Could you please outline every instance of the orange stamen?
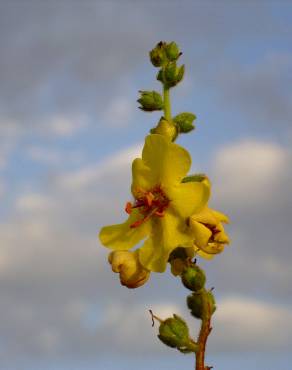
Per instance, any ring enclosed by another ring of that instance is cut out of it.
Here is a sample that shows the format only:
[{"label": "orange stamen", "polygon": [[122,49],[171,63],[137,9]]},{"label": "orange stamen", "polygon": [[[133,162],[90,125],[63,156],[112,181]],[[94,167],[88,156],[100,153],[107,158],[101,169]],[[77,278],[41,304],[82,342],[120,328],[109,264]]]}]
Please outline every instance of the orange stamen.
[{"label": "orange stamen", "polygon": [[138,227],[145,222],[152,216],[163,217],[165,214],[165,210],[169,204],[169,199],[165,195],[160,186],[157,186],[150,190],[151,191],[146,191],[140,190],[139,194],[134,198],[136,198],[134,203],[127,202],[125,207],[125,211],[130,215],[134,208],[137,208],[143,217],[137,220],[132,224],[131,223],[130,228],[134,228]]},{"label": "orange stamen", "polygon": [[132,210],[132,203],[131,202],[127,202],[125,208],[126,213],[131,214]]}]

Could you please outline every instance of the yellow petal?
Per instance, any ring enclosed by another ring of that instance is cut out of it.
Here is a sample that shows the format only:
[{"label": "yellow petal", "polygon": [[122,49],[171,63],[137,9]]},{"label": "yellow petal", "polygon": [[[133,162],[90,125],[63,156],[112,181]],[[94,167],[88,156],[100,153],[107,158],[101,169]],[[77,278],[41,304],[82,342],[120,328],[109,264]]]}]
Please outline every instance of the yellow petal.
[{"label": "yellow petal", "polygon": [[149,221],[143,223],[138,227],[134,228],[130,228],[130,225],[134,223],[138,219],[143,217],[139,212],[135,210],[131,214],[128,219],[125,223],[108,226],[103,227],[100,232],[99,236],[101,243],[105,246],[115,250],[127,250],[131,248],[137,244],[142,240],[149,234],[150,230]]},{"label": "yellow petal", "polygon": [[185,218],[189,217],[194,213],[198,212],[205,207],[207,202],[209,198],[210,192],[209,188],[202,183],[198,182],[189,182],[187,183],[180,183],[179,185],[171,187],[167,187],[165,190],[166,194],[170,200],[170,205],[181,217]]},{"label": "yellow petal", "polygon": [[132,166],[132,185],[131,189],[134,196],[134,197],[138,195],[141,190],[143,191],[152,189],[155,185],[157,185],[155,176],[153,174],[148,166],[146,166],[142,159],[138,158],[137,158],[133,161]]},{"label": "yellow petal", "polygon": [[113,271],[120,274],[120,278],[121,284],[129,288],[136,288],[142,286],[149,278],[150,272],[147,270],[140,264],[137,251],[133,252],[122,250],[118,250],[120,251],[115,251],[111,252],[108,259]]},{"label": "yellow petal", "polygon": [[218,211],[211,209],[211,210],[214,215],[218,220],[219,221],[225,223],[229,223],[229,219],[228,216]]},{"label": "yellow petal", "polygon": [[163,135],[155,134],[146,136],[145,143],[142,154],[142,158],[146,165],[150,168],[151,172],[156,180],[156,184],[169,185],[181,182],[182,178],[186,175],[190,168],[191,164],[191,158],[188,152],[180,146],[171,142],[165,137]]},{"label": "yellow petal", "polygon": [[219,222],[219,220],[211,209],[207,207],[204,207],[201,211],[192,215],[191,218],[194,222],[195,221],[202,223],[216,226]]},{"label": "yellow petal", "polygon": [[199,249],[201,250],[201,251],[208,255],[213,255],[221,253],[224,249],[224,244],[220,243],[213,242],[215,243],[210,243],[204,247]]},{"label": "yellow petal", "polygon": [[230,240],[228,236],[225,232],[223,225],[221,223],[219,224],[218,224],[216,228],[220,231],[219,232],[215,234],[214,239],[216,241],[223,244],[229,244],[230,242]]},{"label": "yellow petal", "polygon": [[197,247],[202,248],[207,245],[209,240],[212,235],[212,233],[209,228],[198,222],[191,219],[190,220],[189,225],[190,231],[194,239],[194,242]]},{"label": "yellow petal", "polygon": [[169,211],[168,210],[163,218],[159,219],[152,219],[152,231],[150,236],[139,250],[139,258],[142,265],[149,270],[157,272],[162,272],[166,269],[166,265],[170,254],[177,246],[185,247],[189,247],[189,243],[192,238],[187,234],[184,222]]}]

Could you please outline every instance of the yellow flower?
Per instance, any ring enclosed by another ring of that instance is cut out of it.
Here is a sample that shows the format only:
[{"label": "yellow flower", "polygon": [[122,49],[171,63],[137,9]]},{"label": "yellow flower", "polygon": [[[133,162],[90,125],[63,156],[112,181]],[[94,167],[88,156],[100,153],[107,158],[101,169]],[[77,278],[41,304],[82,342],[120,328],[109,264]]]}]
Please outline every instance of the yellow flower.
[{"label": "yellow flower", "polygon": [[189,225],[190,233],[193,237],[194,241],[194,246],[197,253],[203,257],[208,259],[212,258],[214,254],[222,253],[225,244],[229,244],[230,241],[228,236],[225,232],[223,225],[223,223],[229,223],[228,217],[222,213],[206,207],[198,213],[191,216],[189,220]]},{"label": "yellow flower", "polygon": [[136,252],[124,251],[114,251],[109,254],[108,260],[112,267],[113,271],[120,274],[120,280],[121,284],[129,288],[136,288],[141,286],[145,284],[149,278],[151,272],[147,270],[140,264],[138,257],[137,250]]},{"label": "yellow flower", "polygon": [[209,187],[202,183],[196,182],[180,183],[191,167],[191,159],[189,153],[183,148],[171,142],[164,136],[157,134],[153,134],[146,137],[145,143],[142,154],[142,158],[136,158],[132,165],[132,193],[134,197],[134,203],[127,202],[126,211],[130,215],[126,223],[103,227],[99,235],[101,243],[105,246],[115,250],[127,250],[133,247],[143,240],[145,240],[139,251],[139,260],[145,268],[152,271],[161,272],[165,270],[169,254],[179,245],[187,247],[191,239],[187,229],[186,221],[192,214],[197,213],[206,206],[209,196]]}]

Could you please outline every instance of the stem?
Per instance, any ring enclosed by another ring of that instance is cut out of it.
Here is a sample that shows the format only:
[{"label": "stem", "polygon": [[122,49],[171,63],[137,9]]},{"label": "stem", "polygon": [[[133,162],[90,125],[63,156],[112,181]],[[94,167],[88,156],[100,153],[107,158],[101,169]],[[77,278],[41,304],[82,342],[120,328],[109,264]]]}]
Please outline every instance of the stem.
[{"label": "stem", "polygon": [[164,116],[166,120],[170,122],[171,120],[171,112],[170,95],[170,90],[169,88],[165,86],[165,84],[164,83],[163,90],[164,108]]},{"label": "stem", "polygon": [[207,340],[210,333],[212,329],[211,326],[211,308],[205,294],[204,295],[203,303],[204,305],[204,316],[202,320],[200,331],[197,343],[198,343],[199,348],[197,352],[196,353],[196,370],[206,370],[211,369],[210,367],[206,366],[205,365],[205,352]]}]

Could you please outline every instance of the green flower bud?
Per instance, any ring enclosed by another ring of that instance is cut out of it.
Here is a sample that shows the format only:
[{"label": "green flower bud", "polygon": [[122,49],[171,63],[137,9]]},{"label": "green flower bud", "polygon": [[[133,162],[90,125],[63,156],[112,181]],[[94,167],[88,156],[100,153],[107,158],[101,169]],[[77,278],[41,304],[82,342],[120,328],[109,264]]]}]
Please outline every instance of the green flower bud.
[{"label": "green flower bud", "polygon": [[162,116],[157,126],[149,131],[153,134],[160,134],[165,136],[171,140],[172,141],[176,138],[177,134],[177,130],[176,126],[172,123],[168,121],[163,117]]},{"label": "green flower bud", "polygon": [[183,77],[184,77],[185,67],[183,64],[181,67],[180,66],[177,73],[177,77],[176,84],[182,81]]},{"label": "green flower bud", "polygon": [[158,92],[154,91],[139,91],[141,95],[141,98],[137,100],[141,105],[139,108],[144,111],[153,111],[162,110],[163,108],[163,101],[162,97]]},{"label": "green flower bud", "polygon": [[164,78],[162,69],[161,68],[157,74],[156,79],[161,82],[164,83]]},{"label": "green flower bud", "polygon": [[180,247],[178,247],[172,251],[169,257],[169,262],[170,262],[175,259],[186,259],[190,257],[192,257],[192,255],[189,255],[188,250],[188,248]]},{"label": "green flower bud", "polygon": [[158,43],[155,48],[150,51],[149,56],[150,54],[150,59],[152,63],[155,67],[159,67],[163,65],[164,64],[166,59],[165,50],[166,43],[161,41],[161,42]]},{"label": "green flower bud", "polygon": [[167,319],[160,324],[158,338],[166,345],[172,348],[176,348],[182,352],[186,353],[191,352],[195,352],[198,346],[190,339],[189,334],[189,330],[187,325],[185,321],[179,316],[174,314],[172,318]]},{"label": "green flower bud", "polygon": [[166,55],[169,61],[174,61],[178,59],[181,54],[179,50],[178,45],[174,42],[170,42],[172,43],[167,44],[165,48]]},{"label": "green flower bud", "polygon": [[204,286],[206,281],[206,277],[204,271],[196,265],[192,265],[194,266],[188,267],[183,271],[183,272],[181,276],[182,282],[185,287],[195,292],[201,290]]},{"label": "green flower bud", "polygon": [[193,130],[195,127],[193,124],[193,122],[196,118],[197,117],[193,114],[188,112],[184,112],[177,115],[173,118],[173,120],[177,125],[180,133],[187,133]]},{"label": "green flower bud", "polygon": [[191,311],[191,313],[195,318],[202,319],[203,306],[203,302],[202,293],[193,293],[187,297],[187,305],[188,307]]},{"label": "green flower bud", "polygon": [[204,314],[208,313],[204,311],[204,299],[206,299],[206,307],[210,309],[210,313],[211,315],[215,312],[216,308],[214,296],[213,296],[212,292],[205,292],[207,291],[199,293],[194,293],[188,296],[187,299],[187,305],[190,310],[191,310],[191,314],[196,318],[201,319],[203,319]]},{"label": "green flower bud", "polygon": [[159,75],[159,78],[162,78],[164,83],[170,88],[175,86],[182,80],[184,73],[184,65],[180,66],[182,67],[177,67],[175,60],[174,62],[170,62],[166,65],[164,73],[164,75]]},{"label": "green flower bud", "polygon": [[165,78],[168,83],[172,83],[172,82],[176,81],[177,67],[176,62],[169,62],[166,67],[165,70]]}]

